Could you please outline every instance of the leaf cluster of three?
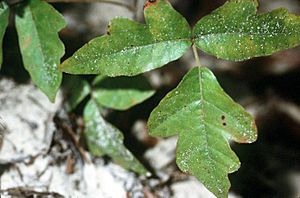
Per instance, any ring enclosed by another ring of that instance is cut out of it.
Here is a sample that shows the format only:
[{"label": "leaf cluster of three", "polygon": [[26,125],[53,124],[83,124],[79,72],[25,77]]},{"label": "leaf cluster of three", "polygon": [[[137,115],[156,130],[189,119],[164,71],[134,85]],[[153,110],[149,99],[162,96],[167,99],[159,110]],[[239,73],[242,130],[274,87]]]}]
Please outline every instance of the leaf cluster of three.
[{"label": "leaf cluster of three", "polygon": [[[232,0],[199,21],[191,32],[188,22],[164,0],[158,0],[145,3],[145,25],[123,18],[117,18],[112,20],[109,26],[107,35],[94,39],[81,48],[70,58],[63,63],[60,67],[62,71],[73,74],[101,74],[109,76],[117,76],[122,75],[131,76],[155,69],[181,57],[194,44],[205,52],[220,58],[233,61],[245,60],[253,57],[266,56],[278,51],[294,47],[300,43],[300,17],[291,14],[285,9],[278,9],[268,13],[257,15],[257,1],[249,0]],[[227,174],[236,171],[240,165],[238,158],[230,148],[228,141],[231,139],[240,143],[251,143],[257,139],[257,130],[253,118],[239,105],[232,100],[222,89],[211,71],[204,67],[196,67],[187,73],[180,84],[164,98],[151,114],[147,124],[151,135],[166,137],[178,134],[177,153],[176,162],[181,170],[195,175],[206,187],[218,197],[227,197],[230,184]]]},{"label": "leaf cluster of three", "polygon": [[112,78],[99,75],[95,78],[90,85],[86,80],[76,76],[72,76],[66,79],[64,86],[68,93],[68,99],[67,108],[69,112],[73,110],[88,97],[90,98],[84,108],[84,113],[85,129],[84,133],[87,145],[92,155],[99,156],[108,155],[116,162],[125,168],[146,176],[147,171],[134,156],[124,145],[123,142],[124,138],[122,132],[103,118],[104,110],[106,108],[110,108],[116,110],[126,110],[152,96],[154,92],[144,76],[124,77],[118,77]]}]

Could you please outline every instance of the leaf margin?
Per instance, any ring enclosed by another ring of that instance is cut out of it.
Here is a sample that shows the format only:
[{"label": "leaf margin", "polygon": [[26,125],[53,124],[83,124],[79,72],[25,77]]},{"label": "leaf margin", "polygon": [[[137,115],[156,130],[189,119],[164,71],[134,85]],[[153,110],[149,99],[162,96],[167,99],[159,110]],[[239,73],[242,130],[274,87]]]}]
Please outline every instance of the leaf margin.
[{"label": "leaf margin", "polygon": [[[188,147],[179,151],[183,141],[181,136],[183,135],[196,137],[198,134],[191,135],[192,130],[186,122],[183,122],[184,118],[187,119],[187,116],[181,112],[179,118],[181,115],[183,119],[176,120],[173,118],[169,118],[180,125],[178,128],[174,127],[170,127],[172,121],[170,121],[169,126],[164,127],[160,128],[156,126],[164,122],[162,118],[166,116],[165,109],[170,110],[174,112],[179,112],[179,110],[171,107],[173,102],[171,98],[184,93],[180,93],[182,90],[181,86],[185,83],[188,78],[189,74],[194,70],[199,69],[205,70],[209,73],[216,79],[210,70],[204,67],[197,67],[190,70],[176,88],[171,91],[164,97],[156,108],[151,113],[147,124],[150,135],[155,136],[166,137],[173,136],[179,133],[179,138],[177,143],[176,156],[176,162],[178,166],[182,171],[187,173],[191,173],[197,177],[208,189],[218,197],[227,197],[228,191],[230,187],[230,183],[228,179],[223,183],[223,187],[220,182],[213,188],[211,183],[202,178],[202,176],[205,172],[205,170],[199,171],[200,161],[205,162],[207,160],[196,160],[197,166],[193,167],[195,170],[191,170],[183,165],[185,160],[183,156],[187,155],[186,153],[190,152],[194,152],[197,148]],[[226,139],[226,143],[230,150],[230,152],[233,157],[232,159],[236,159],[235,165],[229,167],[228,172],[226,175],[235,171],[240,167],[240,163],[236,155],[231,149],[229,145],[229,139],[232,139],[237,142],[244,143],[251,143],[257,140],[257,129],[255,125],[254,121],[252,117],[249,113],[245,112],[245,115],[249,115],[252,121],[249,124],[250,128],[251,126],[254,134],[248,137],[248,139],[244,139],[242,134],[240,139],[234,138],[227,136],[227,137],[223,135],[223,138]],[[189,108],[184,104],[188,99],[185,100],[181,98],[182,99],[178,101],[184,101],[182,104],[184,108]],[[190,117],[187,123],[191,123],[193,118]],[[231,99],[230,99],[236,105],[243,109],[240,105],[236,103]],[[170,106],[166,106],[164,110],[161,106],[171,104]],[[192,109],[189,109],[189,114],[191,114]],[[184,140],[190,143],[194,141]],[[227,94],[223,91],[226,96],[230,98]],[[215,179],[216,182],[220,180],[219,179]],[[198,175],[194,173],[198,171]],[[187,127],[185,129],[181,126]],[[157,124],[153,123],[157,121]],[[184,130],[188,130],[189,134],[188,132]],[[182,130],[181,132],[178,131]]]},{"label": "leaf margin", "polygon": [[[236,11],[232,10],[229,14],[240,12],[241,10],[245,10],[251,12],[247,17],[253,18],[252,25],[259,19],[266,18],[275,15],[271,20],[277,20],[276,25],[283,23],[290,23],[289,26],[285,26],[282,28],[286,31],[287,27],[291,27],[297,23],[298,30],[300,31],[300,17],[290,12],[285,8],[280,8],[260,14],[257,13],[257,9],[259,5],[258,0],[229,0],[222,6],[211,12],[210,14],[203,17],[197,22],[193,29],[193,32],[196,46],[203,51],[218,58],[231,61],[243,61],[251,58],[268,56],[280,51],[289,49],[300,45],[300,36],[296,37],[298,35],[296,30],[291,30],[285,33],[269,33],[262,33],[266,36],[260,38],[253,33],[237,33],[239,32],[228,33],[232,30],[228,29],[224,32],[224,36],[229,38],[222,40],[222,37],[210,40],[210,35],[208,32],[205,39],[201,32],[201,25],[205,25],[203,21],[216,17],[213,24],[216,25],[216,21],[223,19],[222,17],[226,18],[226,16],[222,16],[218,14],[225,11],[228,6],[230,10],[230,4],[234,5],[235,4],[239,5],[244,3],[245,7],[240,6]],[[276,43],[273,43],[272,37],[283,38],[275,34],[294,35],[281,40]],[[256,26],[257,31],[263,31],[267,24],[263,24],[263,26]],[[248,34],[250,35],[244,40],[245,44],[244,44],[238,40]],[[213,31],[214,27],[206,28],[206,31]],[[231,35],[238,34],[230,39]],[[231,39],[231,43],[225,43]],[[247,6],[252,7],[246,10]],[[215,34],[218,35],[218,33],[211,33],[211,35]],[[260,32],[256,35],[263,35]],[[270,39],[265,43],[261,42]],[[225,25],[225,29],[230,28]],[[288,39],[291,42],[286,43]],[[276,27],[272,28],[276,31]],[[231,48],[230,45],[235,46]],[[283,18],[281,21],[278,19]],[[250,4],[246,6],[246,3]],[[293,18],[294,22],[291,22]],[[243,23],[247,23],[244,20]],[[233,25],[231,24],[227,26]]]},{"label": "leaf margin", "polygon": [[[49,4],[41,0],[29,0],[28,4],[17,7],[17,13],[15,19],[15,24],[18,36],[19,44],[23,62],[25,68],[29,73],[33,82],[38,86],[41,91],[45,93],[51,102],[53,103],[62,81],[62,74],[57,68],[60,63],[60,58],[64,55],[65,51],[64,45],[60,39],[58,33],[66,24],[64,17]],[[41,13],[42,8],[45,12],[51,13],[50,19],[45,13]],[[55,29],[55,33],[48,30]],[[32,28],[28,28],[28,24],[33,27]],[[34,34],[38,40],[34,40]],[[40,39],[45,37],[46,35],[47,39]],[[50,43],[49,37],[52,39]],[[42,46],[41,43],[45,43]]]}]

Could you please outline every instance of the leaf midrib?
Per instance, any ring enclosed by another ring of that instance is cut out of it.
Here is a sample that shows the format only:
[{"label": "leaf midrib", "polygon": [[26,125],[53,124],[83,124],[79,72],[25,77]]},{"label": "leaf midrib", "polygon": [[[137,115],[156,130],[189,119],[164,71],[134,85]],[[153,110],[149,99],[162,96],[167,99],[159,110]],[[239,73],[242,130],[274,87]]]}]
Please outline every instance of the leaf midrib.
[{"label": "leaf midrib", "polygon": [[115,52],[111,53],[102,54],[101,53],[102,57],[109,58],[110,56],[117,55],[124,53],[127,53],[131,51],[141,50],[139,49],[153,46],[165,43],[178,42],[176,43],[183,42],[190,42],[188,43],[192,44],[191,39],[187,38],[183,38],[183,39],[164,40],[159,42],[150,43],[150,44],[141,45],[137,45],[133,47],[127,47],[127,50],[125,46],[125,48],[120,50],[116,50]]},{"label": "leaf midrib", "polygon": [[[276,33],[276,35],[269,33],[271,34],[263,33],[250,33],[244,32],[246,33],[241,32],[243,33],[233,32],[222,32],[218,33],[202,34],[195,35],[195,39],[200,40],[205,40],[208,37],[219,37],[231,35],[236,35],[237,37],[240,36],[264,36],[266,37],[272,35],[274,37],[276,37],[278,35],[287,35],[287,34],[282,32],[278,33]],[[202,38],[205,37],[206,37],[206,38]]]},{"label": "leaf midrib", "polygon": [[200,106],[200,116],[199,114],[200,120],[200,125],[203,125],[203,131],[205,134],[205,150],[207,151],[207,155],[210,161],[213,161],[211,157],[211,156],[208,145],[208,136],[206,132],[205,118],[204,111],[204,102],[203,85],[203,81],[201,68],[199,65],[198,70],[198,76],[199,84]]},{"label": "leaf midrib", "polygon": [[37,28],[36,22],[37,18],[33,13],[35,13],[31,11],[33,10],[32,9],[30,5],[29,8],[30,12],[29,12],[33,23],[34,25],[34,30],[37,36],[38,44],[39,48],[38,48],[41,53],[41,56],[43,67],[45,66],[45,56],[42,44],[41,45],[41,41],[40,37],[41,37]]}]

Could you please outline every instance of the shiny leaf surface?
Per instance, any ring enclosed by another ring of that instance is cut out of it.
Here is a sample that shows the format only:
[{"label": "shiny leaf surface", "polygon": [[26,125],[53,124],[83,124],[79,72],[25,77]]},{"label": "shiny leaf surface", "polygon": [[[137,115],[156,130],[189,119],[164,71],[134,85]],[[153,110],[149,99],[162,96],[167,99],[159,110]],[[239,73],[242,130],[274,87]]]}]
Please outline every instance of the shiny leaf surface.
[{"label": "shiny leaf surface", "polygon": [[86,106],[84,110],[85,131],[85,135],[89,149],[92,154],[96,156],[108,155],[116,162],[125,168],[136,172],[140,174],[145,175],[147,172],[137,159],[136,159],[124,145],[123,142],[123,136],[121,132],[116,128],[107,122],[102,118],[101,113],[96,102],[94,100],[90,100]]},{"label": "shiny leaf surface", "polygon": [[57,66],[60,64],[60,59],[64,53],[64,46],[58,36],[58,31],[64,27],[65,23],[64,19],[52,6],[45,2],[40,0],[29,0],[28,3],[23,6],[19,6],[16,15],[16,28],[17,30],[20,48],[24,65],[26,69],[30,74],[33,81],[48,97],[52,102],[54,100],[62,79],[62,75]]},{"label": "shiny leaf surface", "polygon": [[109,76],[118,76],[123,75],[130,76],[139,74],[162,66],[181,57],[191,45],[191,33],[190,28],[186,20],[177,12],[173,9],[167,1],[163,0],[158,0],[153,3],[146,2],[144,11],[146,24],[141,24],[131,20],[123,18],[116,18],[111,21],[109,26],[107,35],[100,37],[94,39],[80,49],[70,58],[65,61],[60,67],[63,72],[74,74],[99,74]]},{"label": "shiny leaf surface", "polygon": [[293,47],[300,44],[300,17],[290,13],[284,8],[277,9],[271,12],[262,14],[256,14],[258,3],[256,0],[230,0],[221,7],[212,12],[211,14],[204,17],[196,24],[194,31],[196,45],[202,50],[219,58],[236,61],[250,59],[248,58],[270,55],[275,52]]},{"label": "shiny leaf surface", "polygon": [[115,78],[110,77],[102,78],[95,83],[92,94],[97,103],[102,105],[106,107],[118,110],[124,110],[128,109],[133,106],[142,102],[152,96],[155,92],[148,83],[146,78],[142,76],[136,76],[132,77],[113,77]]},{"label": "shiny leaf surface", "polygon": [[9,11],[8,7],[4,2],[0,2],[0,69],[2,64],[3,58],[2,49],[3,39],[6,28],[8,24]]},{"label": "shiny leaf surface", "polygon": [[151,114],[148,123],[148,127],[151,135],[166,137],[178,134],[177,153],[176,162],[181,170],[196,176],[206,187],[218,197],[227,197],[230,184],[227,174],[237,170],[240,165],[239,159],[231,149],[228,142],[231,139],[240,143],[250,143],[255,141],[257,137],[257,130],[253,118],[239,105],[232,100],[222,89],[211,71],[204,67],[195,67],[185,76],[180,84],[164,98]]}]

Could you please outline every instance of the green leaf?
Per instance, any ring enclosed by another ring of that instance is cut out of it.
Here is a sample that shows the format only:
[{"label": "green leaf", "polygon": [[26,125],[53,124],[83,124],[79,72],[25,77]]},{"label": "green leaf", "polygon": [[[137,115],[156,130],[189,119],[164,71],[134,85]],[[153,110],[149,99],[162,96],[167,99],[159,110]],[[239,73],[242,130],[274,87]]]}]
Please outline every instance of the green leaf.
[{"label": "green leaf", "polygon": [[79,104],[90,94],[91,90],[89,83],[85,80],[84,80],[77,76],[67,76],[64,86],[65,90],[67,93],[67,107],[68,111],[71,111],[76,108],[78,104]]},{"label": "green leaf", "polygon": [[202,18],[196,25],[194,31],[196,44],[199,48],[207,53],[223,59],[236,61],[249,59],[252,57],[266,56],[278,51],[290,48],[300,44],[300,17],[289,13],[286,9],[282,8],[274,10],[271,12],[258,15],[256,14],[258,4],[256,0],[230,0],[229,2],[214,11],[209,15]]},{"label": "green leaf", "polygon": [[162,66],[181,57],[184,53],[191,45],[191,33],[190,28],[186,20],[177,12],[173,9],[167,1],[163,0],[158,0],[153,3],[147,2],[144,10],[146,25],[142,24],[123,18],[115,18],[110,23],[107,35],[100,37],[94,39],[80,49],[70,58],[65,61],[59,68],[64,72],[75,74],[99,74],[109,76],[118,76],[122,75],[131,76],[139,74]]},{"label": "green leaf", "polygon": [[227,174],[235,171],[239,168],[240,163],[237,157],[230,147],[228,141],[231,139],[240,143],[250,143],[255,141],[257,137],[257,130],[253,118],[239,105],[232,100],[222,89],[211,71],[204,67],[195,67],[185,76],[180,84],[164,98],[151,114],[148,123],[149,130],[151,135],[166,137],[179,134],[177,146],[177,156],[176,160],[177,164],[182,171],[190,173],[195,176],[212,192],[218,197],[227,197],[230,184]]},{"label": "green leaf", "polygon": [[123,144],[123,136],[121,132],[116,128],[107,122],[102,118],[101,113],[96,102],[94,100],[90,100],[86,106],[84,110],[85,134],[87,142],[89,149],[93,155],[98,156],[106,155],[110,156],[113,160],[125,168],[136,172],[143,175],[148,174],[144,167],[140,163],[127,149]]},{"label": "green leaf", "polygon": [[0,12],[0,69],[2,64],[3,59],[2,50],[2,42],[5,32],[6,28],[8,24],[9,16],[9,11],[8,7],[4,2],[0,2],[0,7],[1,5]]},{"label": "green leaf", "polygon": [[106,107],[118,110],[124,110],[128,109],[133,106],[142,102],[152,96],[155,92],[148,83],[146,78],[142,76],[135,76],[133,77],[117,77],[113,78],[111,77],[101,78],[101,80],[95,83],[92,94],[97,103],[102,105]]},{"label": "green leaf", "polygon": [[58,70],[58,66],[60,63],[60,59],[64,53],[64,46],[58,36],[58,31],[64,27],[65,23],[64,19],[52,6],[41,0],[29,0],[25,6],[18,7],[18,11],[16,17],[16,27],[19,39],[19,43],[23,61],[25,67],[28,71],[33,81],[48,97],[52,102],[54,100],[62,79],[62,73]]}]

